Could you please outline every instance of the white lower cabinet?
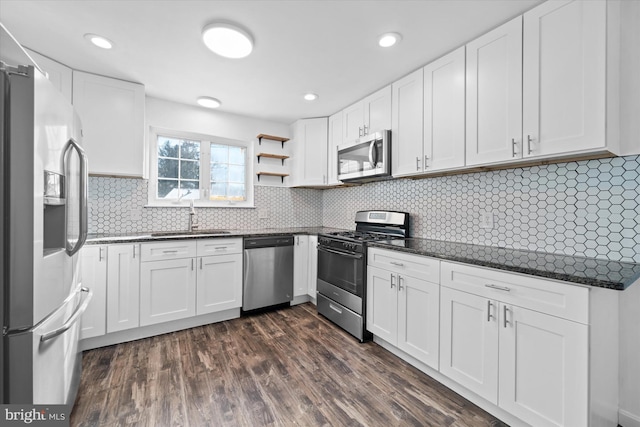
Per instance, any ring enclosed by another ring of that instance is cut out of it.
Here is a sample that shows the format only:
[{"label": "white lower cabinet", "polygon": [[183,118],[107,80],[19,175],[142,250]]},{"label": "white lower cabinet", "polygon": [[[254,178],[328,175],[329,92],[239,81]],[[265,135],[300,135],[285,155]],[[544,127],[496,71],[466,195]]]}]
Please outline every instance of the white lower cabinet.
[{"label": "white lower cabinet", "polygon": [[85,339],[106,334],[106,304],[107,282],[107,246],[87,246],[80,251],[82,285],[91,289],[93,296],[81,320],[80,339]]},{"label": "white lower cabinet", "polygon": [[317,282],[318,260],[317,246],[318,246],[318,235],[312,235],[307,238],[309,239],[308,244],[308,294],[311,298],[311,299],[314,304],[316,300]]},{"label": "white lower cabinet", "polygon": [[239,307],[242,305],[242,239],[204,239],[202,240],[161,242],[144,244],[142,248],[143,258],[141,271],[140,306],[140,324],[144,326],[177,320]]},{"label": "white lower cabinet", "polygon": [[243,282],[242,271],[242,266],[243,258],[241,253],[202,257],[198,258],[199,267],[197,273],[196,314],[198,315],[216,312],[229,309],[241,307],[242,303],[242,286]]},{"label": "white lower cabinet", "polygon": [[589,426],[589,328],[587,324],[527,308],[529,301],[540,306],[550,304],[560,311],[564,310],[567,317],[582,316],[569,305],[562,307],[569,298],[579,300],[588,295],[588,289],[557,283],[539,280],[541,288],[534,287],[531,279],[489,270],[442,262],[440,365],[441,373],[525,422],[535,426]]},{"label": "white lower cabinet", "polygon": [[309,280],[309,236],[303,235],[295,235],[294,256],[294,297],[306,295],[308,294]]},{"label": "white lower cabinet", "polygon": [[161,261],[143,262],[141,268],[140,303],[140,326],[144,326],[195,316],[196,275],[194,258]]},{"label": "white lower cabinet", "polygon": [[140,265],[140,250],[138,244],[117,244],[108,246],[107,254],[107,287],[106,320],[107,324],[106,331],[108,333],[139,327]]},{"label": "white lower cabinet", "polygon": [[[439,296],[440,288],[437,275],[439,261],[428,258],[375,249],[369,250],[369,264],[367,268],[367,329],[372,333],[434,369],[438,368],[439,348]],[[421,270],[426,271],[435,271],[435,275],[414,273]],[[388,260],[392,268],[379,268]]]}]

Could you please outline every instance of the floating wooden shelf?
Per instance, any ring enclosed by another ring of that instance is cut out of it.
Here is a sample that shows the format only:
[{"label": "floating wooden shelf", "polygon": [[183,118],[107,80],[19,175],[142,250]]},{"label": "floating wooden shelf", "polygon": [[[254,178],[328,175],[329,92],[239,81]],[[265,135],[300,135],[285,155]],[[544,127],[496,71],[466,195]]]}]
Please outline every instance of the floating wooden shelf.
[{"label": "floating wooden shelf", "polygon": [[257,172],[258,180],[259,182],[261,176],[274,176],[281,177],[281,182],[284,182],[284,177],[289,176],[289,174],[282,173],[266,172]]},{"label": "floating wooden shelf", "polygon": [[289,138],[287,138],[276,136],[265,134],[259,134],[257,136],[259,143],[260,146],[261,144],[262,139],[266,139],[276,141],[280,141],[283,148],[284,146],[284,142],[289,141]]},{"label": "floating wooden shelf", "polygon": [[263,157],[276,159],[280,159],[282,161],[282,165],[284,165],[284,160],[290,157],[289,156],[267,153],[259,153],[258,155],[257,153],[258,163],[260,163],[260,158]]}]

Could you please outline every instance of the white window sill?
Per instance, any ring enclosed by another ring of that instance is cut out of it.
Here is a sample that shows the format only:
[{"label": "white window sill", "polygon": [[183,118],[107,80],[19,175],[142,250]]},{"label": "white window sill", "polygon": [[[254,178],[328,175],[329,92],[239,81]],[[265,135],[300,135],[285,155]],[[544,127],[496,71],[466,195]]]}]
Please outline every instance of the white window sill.
[{"label": "white window sill", "polygon": [[[255,205],[251,204],[244,203],[224,202],[212,202],[194,201],[194,208],[242,208],[255,209]],[[189,208],[191,203],[182,201],[178,203],[168,202],[149,202],[143,207],[148,208],[154,208],[158,207],[169,208]]]}]

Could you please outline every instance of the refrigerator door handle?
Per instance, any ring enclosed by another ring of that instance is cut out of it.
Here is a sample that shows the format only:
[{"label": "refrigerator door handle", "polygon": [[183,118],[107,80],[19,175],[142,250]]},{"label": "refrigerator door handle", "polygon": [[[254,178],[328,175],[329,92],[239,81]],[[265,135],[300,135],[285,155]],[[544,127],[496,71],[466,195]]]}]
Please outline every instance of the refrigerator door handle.
[{"label": "refrigerator door handle", "polygon": [[79,194],[79,238],[73,246],[68,243],[67,244],[66,250],[69,256],[75,255],[84,244],[87,238],[88,228],[88,206],[87,202],[88,196],[88,187],[87,183],[88,179],[88,170],[87,157],[83,149],[72,137],[68,142],[67,146],[63,154],[64,168],[65,175],[70,174],[69,165],[66,163],[68,151],[73,148],[77,151],[80,159],[80,171]]},{"label": "refrigerator door handle", "polygon": [[87,293],[86,297],[83,300],[76,308],[72,314],[62,326],[52,331],[42,334],[40,338],[40,342],[45,342],[58,336],[69,330],[85,311],[91,299],[92,299],[93,293],[89,288],[84,287],[80,288],[82,293]]}]

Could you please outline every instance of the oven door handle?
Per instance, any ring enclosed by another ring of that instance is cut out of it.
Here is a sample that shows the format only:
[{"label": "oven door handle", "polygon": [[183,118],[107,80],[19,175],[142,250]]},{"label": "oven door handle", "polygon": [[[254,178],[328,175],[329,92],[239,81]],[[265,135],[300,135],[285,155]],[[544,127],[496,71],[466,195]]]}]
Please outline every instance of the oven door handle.
[{"label": "oven door handle", "polygon": [[363,254],[357,254],[359,253],[354,254],[346,252],[344,252],[320,246],[318,246],[318,250],[321,251],[329,253],[337,254],[338,255],[343,256],[354,259],[361,259],[363,258]]}]

